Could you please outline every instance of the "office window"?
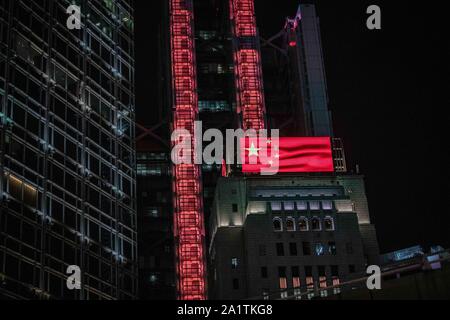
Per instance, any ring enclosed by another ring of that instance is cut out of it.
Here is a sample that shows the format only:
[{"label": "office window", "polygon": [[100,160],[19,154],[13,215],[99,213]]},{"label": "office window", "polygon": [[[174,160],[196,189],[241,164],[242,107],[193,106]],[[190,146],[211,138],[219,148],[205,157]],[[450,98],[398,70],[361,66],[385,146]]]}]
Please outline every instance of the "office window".
[{"label": "office window", "polygon": [[321,243],[317,243],[315,247],[315,252],[317,256],[321,256],[325,255],[325,249],[323,244]]},{"label": "office window", "polygon": [[287,284],[287,280],[286,267],[280,267],[278,268],[279,278],[279,284],[280,290],[285,290],[281,292],[281,299],[286,299],[288,298],[288,294],[287,289],[288,288]]},{"label": "office window", "polygon": [[295,209],[295,203],[293,202],[285,202],[283,203],[284,207],[284,210],[287,211],[294,211]]},{"label": "office window", "polygon": [[[199,111],[202,112],[211,112],[209,113],[223,112],[231,110],[230,104],[226,101],[199,101]],[[209,73],[211,72],[206,72]]]},{"label": "office window", "polygon": [[310,210],[315,211],[319,211],[320,209],[320,202],[316,201],[311,201],[310,203],[309,201]]},{"label": "office window", "polygon": [[276,246],[277,256],[283,256],[285,255],[284,250],[284,244],[282,243],[277,243]]},{"label": "office window", "polygon": [[301,284],[299,267],[292,267],[292,285],[294,289],[294,293],[295,299],[300,300],[301,298]]},{"label": "office window", "polygon": [[282,224],[282,220],[279,218],[274,218],[273,221],[273,228],[275,232],[282,232],[283,230]]},{"label": "office window", "polygon": [[[319,287],[320,289],[324,289],[327,288],[327,281],[326,274],[326,270],[324,266],[320,266],[318,267],[319,279]],[[320,290],[320,293],[321,297],[327,297],[328,295],[328,294],[327,290]]]},{"label": "office window", "polygon": [[298,201],[297,203],[296,201],[296,206],[298,211],[307,211],[308,208],[307,203],[308,202],[302,201]]},{"label": "office window", "polygon": [[286,230],[289,232],[294,232],[295,230],[295,220],[292,218],[288,218],[286,221]]},{"label": "office window", "polygon": [[313,219],[312,217],[311,223],[312,231],[321,231],[321,223],[319,218],[315,217]]},{"label": "office window", "polygon": [[333,202],[331,201],[322,201],[322,207],[324,211],[331,211],[333,208]]},{"label": "office window", "polygon": [[303,255],[306,256],[310,256],[312,252],[311,251],[311,243],[309,242],[304,242],[302,243],[303,251]]},{"label": "office window", "polygon": [[239,263],[238,258],[233,258],[231,262],[232,269],[234,270],[238,268]]},{"label": "office window", "polygon": [[303,217],[302,216],[299,220],[299,231],[305,232],[309,230],[309,227],[307,218]]},{"label": "office window", "polygon": [[263,279],[267,279],[268,277],[268,268],[266,267],[261,267],[261,276]]},{"label": "office window", "polygon": [[334,242],[329,242],[328,244],[329,254],[335,256],[337,254],[336,243]]},{"label": "office window", "polygon": [[38,193],[37,189],[28,184],[24,182],[20,179],[11,175],[8,175],[8,180],[9,194],[18,201],[22,201],[24,204],[29,206],[33,208],[37,208],[37,203]]},{"label": "office window", "polygon": [[305,266],[306,287],[307,288],[308,296],[307,294],[308,299],[312,299],[315,295],[314,290],[314,281],[312,267],[310,266]]},{"label": "office window", "polygon": [[324,220],[324,224],[326,232],[327,231],[333,231],[335,230],[334,219],[331,217],[326,217]]},{"label": "office window", "polygon": [[290,243],[289,246],[290,255],[293,256],[297,256],[298,254],[297,248],[297,244],[295,243]]},{"label": "office window", "polygon": [[271,210],[274,211],[280,211],[282,210],[282,206],[281,202],[271,202]]},{"label": "office window", "polygon": [[339,271],[339,267],[337,266],[331,266],[332,285],[334,286],[333,290],[333,294],[339,294],[341,291],[340,287],[335,287],[340,285]]}]

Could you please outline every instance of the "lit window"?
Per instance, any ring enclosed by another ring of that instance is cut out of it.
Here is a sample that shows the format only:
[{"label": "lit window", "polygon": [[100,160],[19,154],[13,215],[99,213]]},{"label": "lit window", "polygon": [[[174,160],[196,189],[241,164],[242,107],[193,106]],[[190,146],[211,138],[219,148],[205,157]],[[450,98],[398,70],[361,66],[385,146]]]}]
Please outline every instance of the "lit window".
[{"label": "lit window", "polygon": [[199,37],[204,40],[208,40],[212,39],[217,36],[217,32],[216,31],[204,30],[200,30],[199,33]]},{"label": "lit window", "polygon": [[336,296],[337,295],[341,293],[341,288],[339,287],[340,285],[340,279],[337,277],[333,277],[332,282],[333,280],[333,287],[334,285],[333,292]]},{"label": "lit window", "polygon": [[336,294],[340,294],[341,291],[340,286],[339,271],[339,267],[335,265],[336,266],[331,266],[331,272],[333,289],[333,292],[336,296]]},{"label": "lit window", "polygon": [[331,217],[326,217],[324,220],[324,224],[326,232],[327,231],[334,231],[335,229],[334,223],[334,219]]},{"label": "lit window", "polygon": [[294,292],[294,296],[296,300],[300,300],[301,298],[301,287],[300,272],[298,267],[292,267],[292,277]]},{"label": "lit window", "polygon": [[20,179],[11,175],[8,175],[9,194],[17,200],[22,202],[26,205],[35,208],[37,207],[37,198],[38,194],[37,189],[30,185],[24,182]]},{"label": "lit window", "polygon": [[306,283],[308,295],[307,294],[308,299],[310,299],[314,298],[315,294],[314,289],[314,278],[311,276],[307,276],[306,279]]},{"label": "lit window", "polygon": [[334,242],[329,242],[328,247],[330,256],[331,255],[335,255],[337,254],[336,243]]},{"label": "lit window", "polygon": [[310,205],[310,210],[315,211],[319,211],[320,209],[320,202],[316,201],[312,201],[308,204]]},{"label": "lit window", "polygon": [[234,270],[235,270],[237,269],[239,264],[238,259],[239,258],[233,258],[231,263],[233,271]]},{"label": "lit window", "polygon": [[282,232],[283,230],[282,224],[282,220],[279,218],[275,218],[273,221],[273,227],[275,232]]},{"label": "lit window", "polygon": [[332,201],[324,201],[323,200],[322,205],[323,210],[327,211],[331,211],[333,209],[333,205]]},{"label": "lit window", "polygon": [[294,232],[295,230],[295,220],[292,218],[288,218],[286,221],[286,230],[289,232]]},{"label": "lit window", "polygon": [[155,274],[151,274],[149,280],[151,284],[155,284],[158,280],[158,276]]},{"label": "lit window", "polygon": [[307,218],[303,217],[299,219],[299,224],[298,222],[299,227],[299,231],[300,231],[304,232],[309,230],[308,222]]},{"label": "lit window", "polygon": [[[327,288],[327,278],[324,276],[320,276],[322,277],[319,277],[320,288],[323,289]],[[328,294],[327,290],[321,290],[320,293],[321,297],[327,297],[328,295]]]},{"label": "lit window", "polygon": [[315,217],[313,218],[312,218],[311,222],[311,226],[313,231],[321,231],[321,222],[319,218]]},{"label": "lit window", "polygon": [[271,210],[274,211],[281,211],[282,209],[281,202],[272,202],[271,205]]},{"label": "lit window", "polygon": [[[230,111],[231,109],[230,104],[226,101],[199,101],[199,111],[202,112],[211,112],[209,113],[221,112]],[[209,69],[208,72],[203,72],[205,73],[209,73]]]},{"label": "lit window", "polygon": [[158,208],[154,207],[148,207],[144,208],[144,216],[147,217],[152,218],[156,218],[160,217],[160,213]]},{"label": "lit window", "polygon": [[297,210],[302,211],[307,211],[307,203],[304,201],[300,201],[296,203],[297,209]]},{"label": "lit window", "polygon": [[319,243],[317,243],[315,248],[315,252],[317,256],[321,256],[325,255],[325,249],[323,244]]},{"label": "lit window", "polygon": [[287,211],[294,211],[295,207],[294,202],[285,202],[284,205],[284,210]]},{"label": "lit window", "polygon": [[281,293],[281,299],[286,299],[288,298],[288,294],[287,289],[288,288],[287,281],[286,268],[284,267],[279,267],[279,285],[282,292]]}]

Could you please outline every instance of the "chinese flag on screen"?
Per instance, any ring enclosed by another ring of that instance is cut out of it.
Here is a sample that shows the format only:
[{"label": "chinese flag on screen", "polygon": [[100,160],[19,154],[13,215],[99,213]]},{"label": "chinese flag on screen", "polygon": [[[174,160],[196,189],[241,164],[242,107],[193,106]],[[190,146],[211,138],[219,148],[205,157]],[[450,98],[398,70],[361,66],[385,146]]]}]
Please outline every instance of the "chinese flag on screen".
[{"label": "chinese flag on screen", "polygon": [[273,170],[280,173],[293,173],[334,172],[334,163],[332,154],[331,137],[319,137],[291,138],[283,137],[281,138],[272,140],[269,138],[245,138],[241,140],[241,152],[243,173],[260,173],[263,169],[267,171]]}]

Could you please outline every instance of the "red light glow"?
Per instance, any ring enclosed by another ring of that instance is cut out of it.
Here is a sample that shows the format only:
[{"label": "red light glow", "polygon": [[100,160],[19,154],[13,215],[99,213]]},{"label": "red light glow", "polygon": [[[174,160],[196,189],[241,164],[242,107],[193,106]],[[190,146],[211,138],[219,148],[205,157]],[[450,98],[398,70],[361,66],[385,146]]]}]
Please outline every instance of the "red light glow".
[{"label": "red light glow", "polygon": [[[273,169],[275,173],[293,173],[334,172],[334,163],[332,155],[331,137],[308,137],[306,138],[279,138],[279,142],[272,141],[271,139],[263,138],[258,139],[250,138],[241,139],[241,152],[243,167],[243,173],[261,173],[261,169],[272,170],[268,163],[278,163],[277,168]],[[261,159],[266,156],[265,160]]]},{"label": "red light glow", "polygon": [[235,63],[235,71],[238,112],[242,114],[242,128],[245,130],[251,129],[260,130],[265,128],[265,106],[262,77],[261,56],[257,34],[256,20],[255,15],[254,0],[230,0],[230,14],[232,21],[235,49],[234,57]]},{"label": "red light glow", "polygon": [[[178,300],[203,300],[207,299],[206,288],[205,232],[204,226],[203,207],[201,184],[201,171],[198,165],[175,165],[173,187],[174,195],[174,234],[176,241],[176,256]],[[173,130],[185,129],[194,135],[194,123],[198,117],[198,104],[196,74],[196,68],[194,52],[193,11],[192,0],[170,0],[171,56],[172,60],[173,100]]]}]

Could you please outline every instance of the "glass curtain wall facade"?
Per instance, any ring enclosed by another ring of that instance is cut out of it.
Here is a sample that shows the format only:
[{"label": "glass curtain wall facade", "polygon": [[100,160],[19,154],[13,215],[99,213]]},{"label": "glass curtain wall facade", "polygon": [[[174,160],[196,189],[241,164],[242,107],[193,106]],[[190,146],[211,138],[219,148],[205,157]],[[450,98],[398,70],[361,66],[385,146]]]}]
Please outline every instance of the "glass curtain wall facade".
[{"label": "glass curtain wall facade", "polygon": [[[40,299],[134,299],[137,293],[137,251],[135,187],[134,108],[134,73],[133,12],[131,0],[93,0],[89,1],[39,0],[0,0],[0,148],[0,297]],[[81,7],[81,30],[68,30],[66,23],[69,15],[65,12],[72,3]],[[81,268],[81,290],[68,290],[66,269],[73,264]]]}]

